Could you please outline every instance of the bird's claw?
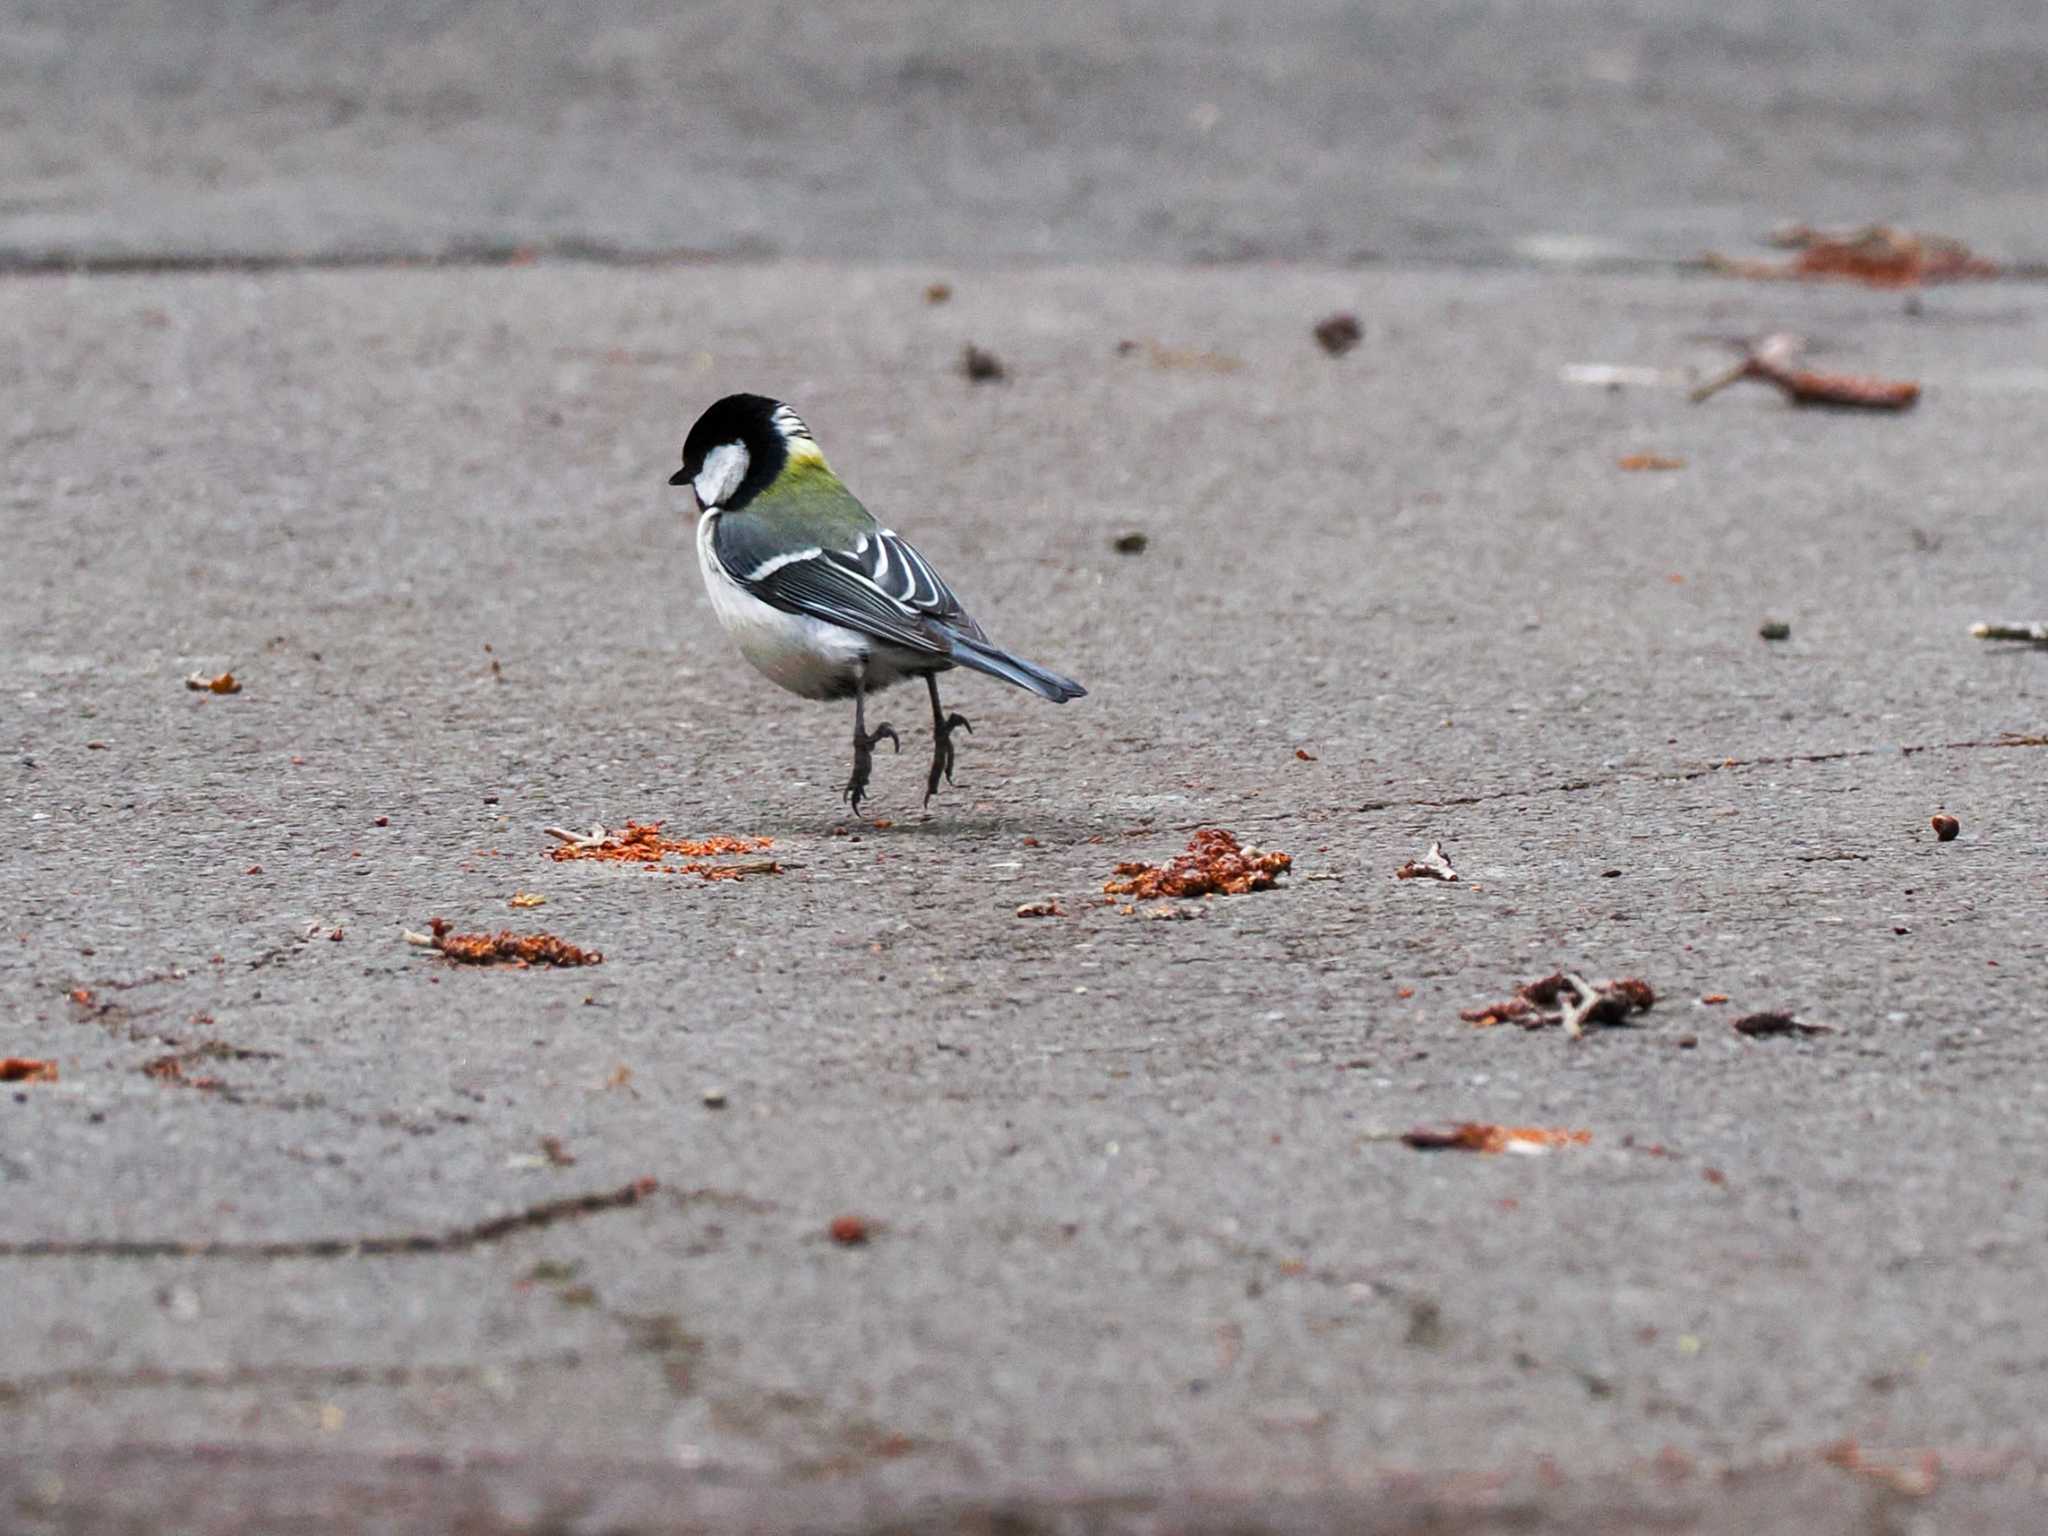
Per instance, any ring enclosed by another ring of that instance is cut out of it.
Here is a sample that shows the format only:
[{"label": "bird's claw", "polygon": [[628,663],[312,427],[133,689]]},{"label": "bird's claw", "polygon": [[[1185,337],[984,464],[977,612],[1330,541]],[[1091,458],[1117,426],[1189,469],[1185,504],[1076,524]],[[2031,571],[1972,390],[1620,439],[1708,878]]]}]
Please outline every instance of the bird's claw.
[{"label": "bird's claw", "polygon": [[865,734],[856,733],[854,740],[854,760],[852,774],[843,792],[843,798],[847,800],[854,814],[859,816],[861,801],[865,798],[872,769],[872,753],[874,746],[886,739],[891,743],[894,750],[900,753],[900,738],[891,725],[884,723]]},{"label": "bird's claw", "polygon": [[942,776],[947,784],[953,783],[954,751],[950,738],[953,729],[963,729],[972,735],[972,725],[963,715],[952,713],[941,722],[935,723],[933,755],[924,799],[926,806],[938,789]]}]

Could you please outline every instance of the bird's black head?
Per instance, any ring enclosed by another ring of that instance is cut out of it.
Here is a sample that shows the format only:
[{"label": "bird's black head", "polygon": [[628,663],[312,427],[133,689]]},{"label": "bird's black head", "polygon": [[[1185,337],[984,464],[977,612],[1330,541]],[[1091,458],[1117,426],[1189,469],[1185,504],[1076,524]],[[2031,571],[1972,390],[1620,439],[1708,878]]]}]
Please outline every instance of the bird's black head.
[{"label": "bird's black head", "polygon": [[718,400],[699,417],[685,439],[682,468],[668,481],[672,485],[691,484],[703,510],[729,510],[742,505],[773,482],[788,463],[793,449],[815,455],[817,450],[807,427],[788,406],[767,397],[736,393]]}]

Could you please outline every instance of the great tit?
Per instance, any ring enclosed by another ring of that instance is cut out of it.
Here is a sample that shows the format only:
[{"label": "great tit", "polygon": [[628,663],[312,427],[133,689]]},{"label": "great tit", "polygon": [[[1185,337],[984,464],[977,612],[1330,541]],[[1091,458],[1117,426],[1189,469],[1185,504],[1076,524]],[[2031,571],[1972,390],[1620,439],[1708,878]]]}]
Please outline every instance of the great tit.
[{"label": "great tit", "polygon": [[882,528],[832,471],[807,426],[788,405],[758,395],[734,393],[712,404],[690,428],[672,485],[690,485],[700,508],[696,548],[716,618],[752,665],[776,684],[807,699],[854,699],[853,768],[843,794],[857,815],[871,776],[873,747],[886,738],[900,752],[900,739],[888,723],[865,729],[864,695],[915,675],[925,678],[932,703],[934,743],[925,796],[927,805],[943,778],[952,782],[954,729],[973,729],[964,716],[944,711],[936,675],[959,665],[999,678],[1059,704],[1086,694],[1081,684],[994,646],[923,556],[895,532]]}]

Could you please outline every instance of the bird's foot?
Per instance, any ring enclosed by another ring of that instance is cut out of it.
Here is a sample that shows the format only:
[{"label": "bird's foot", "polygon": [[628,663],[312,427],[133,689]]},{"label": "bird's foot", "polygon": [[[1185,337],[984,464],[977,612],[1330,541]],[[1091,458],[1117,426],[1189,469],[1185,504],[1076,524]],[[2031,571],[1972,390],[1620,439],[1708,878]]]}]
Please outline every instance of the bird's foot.
[{"label": "bird's foot", "polygon": [[854,736],[854,757],[852,773],[844,791],[844,797],[849,803],[855,815],[859,815],[861,802],[866,793],[872,770],[872,749],[884,739],[890,741],[896,750],[900,752],[900,739],[890,724],[884,723],[864,734],[857,730]]},{"label": "bird's foot", "polygon": [[950,737],[954,729],[963,729],[972,734],[972,726],[965,717],[953,712],[941,721],[935,719],[933,752],[928,778],[925,803],[937,792],[942,776],[948,784],[953,783],[954,749]]}]

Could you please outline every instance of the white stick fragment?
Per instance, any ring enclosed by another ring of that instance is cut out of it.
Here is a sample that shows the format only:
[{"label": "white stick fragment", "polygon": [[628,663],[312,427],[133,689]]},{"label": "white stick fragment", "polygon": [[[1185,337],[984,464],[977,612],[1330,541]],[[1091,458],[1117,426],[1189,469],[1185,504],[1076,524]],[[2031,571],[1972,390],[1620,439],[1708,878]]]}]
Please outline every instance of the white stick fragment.
[{"label": "white stick fragment", "polygon": [[1577,974],[1567,973],[1565,979],[1578,995],[1578,1002],[1566,1004],[1562,1011],[1561,1021],[1568,1036],[1576,1039],[1583,1035],[1585,1019],[1600,1000],[1600,993]]},{"label": "white stick fragment", "polygon": [[1980,622],[1972,625],[1970,632],[1973,637],[1989,641],[2019,641],[2048,646],[2048,621],[2024,622]]},{"label": "white stick fragment", "polygon": [[594,825],[589,834],[580,834],[559,826],[543,826],[543,832],[573,847],[581,849],[601,846],[614,837],[601,825]]},{"label": "white stick fragment", "polygon": [[439,948],[439,942],[433,935],[405,929],[402,933],[403,941],[409,945],[428,948]]},{"label": "white stick fragment", "polygon": [[1433,840],[1422,860],[1405,862],[1396,872],[1396,878],[1403,880],[1423,878],[1453,883],[1458,882],[1460,877],[1444,853],[1439,840]]}]

